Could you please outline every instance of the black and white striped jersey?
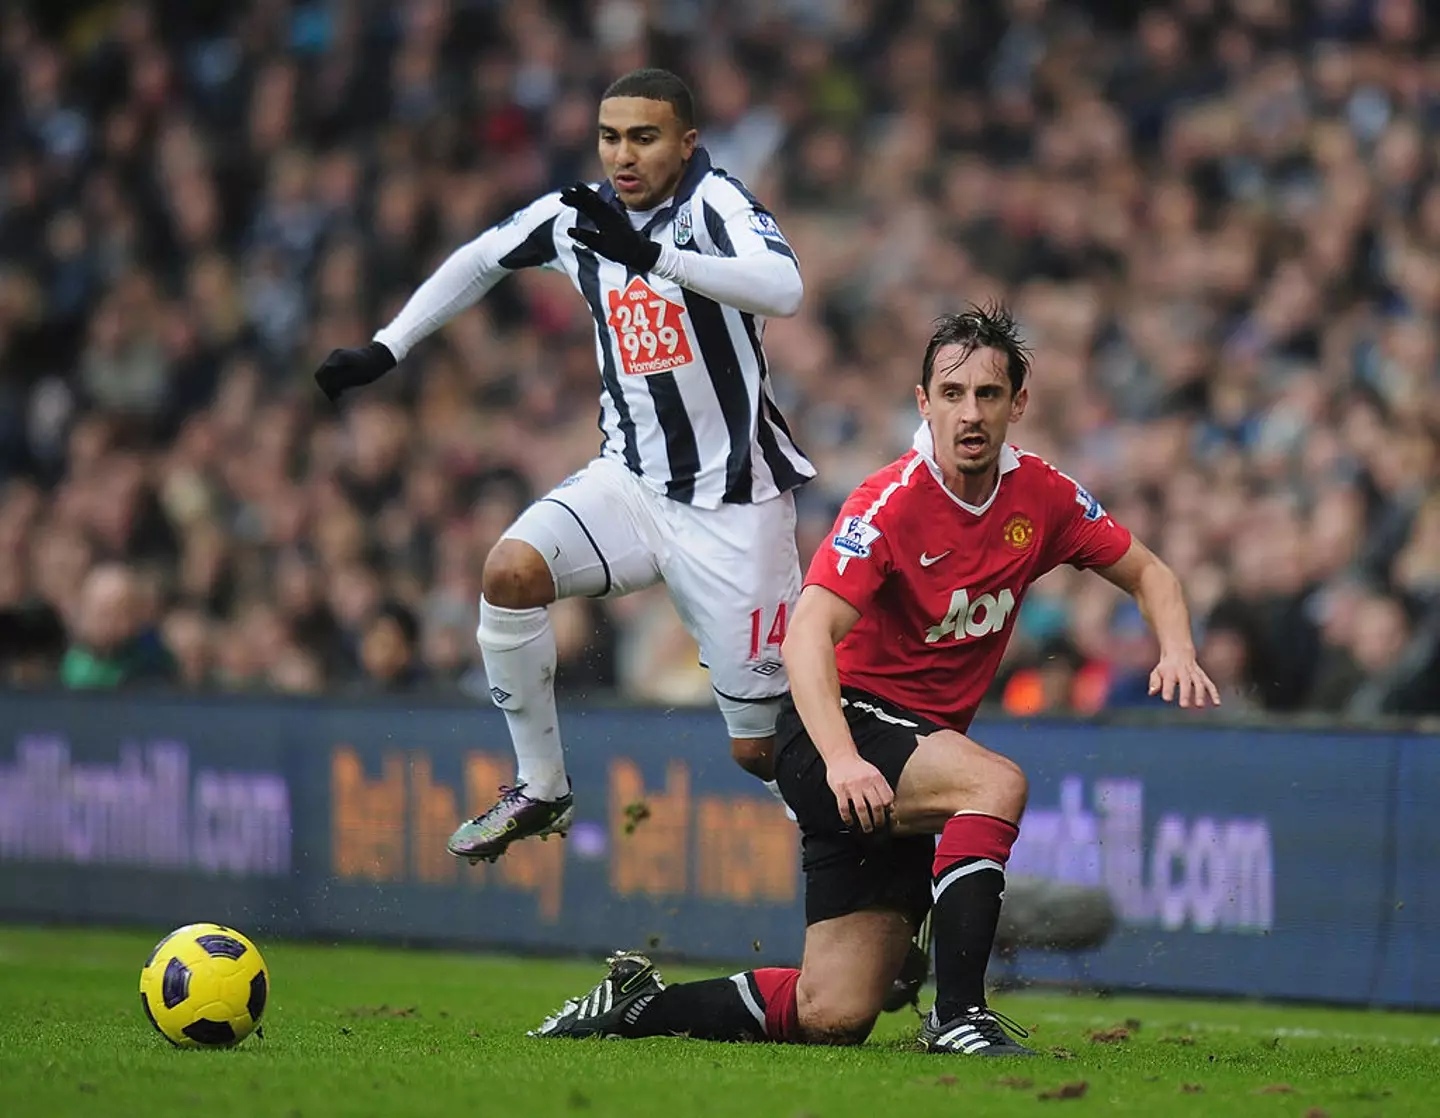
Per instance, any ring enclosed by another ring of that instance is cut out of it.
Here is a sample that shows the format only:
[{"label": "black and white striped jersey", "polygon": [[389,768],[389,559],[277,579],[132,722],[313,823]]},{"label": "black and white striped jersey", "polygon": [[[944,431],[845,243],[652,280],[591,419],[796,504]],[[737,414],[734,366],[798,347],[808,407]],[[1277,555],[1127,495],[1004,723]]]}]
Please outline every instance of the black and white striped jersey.
[{"label": "black and white striped jersey", "polygon": [[[655,268],[643,276],[596,254],[567,235],[585,219],[550,193],[458,249],[415,293],[393,322],[374,335],[400,360],[416,343],[480,298],[508,273],[528,266],[564,270],[584,297],[594,320],[601,381],[602,455],[621,461],[652,488],[677,501],[704,507],[763,501],[800,485],[816,472],[792,438],[774,399],[762,346],[765,318],[795,314],[804,292],[796,258],[771,214],[736,180],[712,166],[704,148],[696,148],[672,200],[648,214],[630,214],[631,222],[663,246]],[[609,182],[596,186],[602,198],[622,208]]]}]

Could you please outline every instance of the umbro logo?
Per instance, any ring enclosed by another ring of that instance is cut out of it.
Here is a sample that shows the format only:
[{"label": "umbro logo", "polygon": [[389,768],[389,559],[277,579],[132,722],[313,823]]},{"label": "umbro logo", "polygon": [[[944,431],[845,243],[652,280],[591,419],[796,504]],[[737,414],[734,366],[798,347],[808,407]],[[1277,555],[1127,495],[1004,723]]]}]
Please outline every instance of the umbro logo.
[{"label": "umbro logo", "polygon": [[764,660],[752,665],[750,670],[755,673],[766,677],[771,676],[780,671],[782,667],[782,663],[772,660]]},{"label": "umbro logo", "polygon": [[934,556],[930,556],[923,551],[919,559],[921,566],[927,568],[940,561],[953,551],[953,549],[949,549]]},{"label": "umbro logo", "polygon": [[493,702],[497,705],[501,705],[513,696],[499,686],[492,686],[489,692]]}]

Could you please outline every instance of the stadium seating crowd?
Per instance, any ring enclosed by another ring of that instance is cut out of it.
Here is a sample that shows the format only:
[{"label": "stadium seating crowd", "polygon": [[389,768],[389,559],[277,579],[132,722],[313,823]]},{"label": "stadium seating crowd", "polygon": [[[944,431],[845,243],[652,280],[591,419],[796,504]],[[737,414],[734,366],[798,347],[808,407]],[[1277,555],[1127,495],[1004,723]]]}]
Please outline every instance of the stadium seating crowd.
[{"label": "stadium seating crowd", "polygon": [[[967,301],[1008,300],[1035,352],[1032,406],[1012,437],[1078,478],[1178,570],[1195,611],[1202,658],[1234,711],[1321,711],[1347,719],[1440,712],[1440,32],[1421,0],[1178,0],[1152,6],[1055,0],[858,0],[134,0],[5,5],[0,17],[0,589],[11,685],[166,685],[233,690],[484,695],[472,630],[484,554],[519,508],[595,454],[598,386],[590,318],[561,276],[517,275],[338,412],[317,393],[310,375],[331,347],[363,344],[449,251],[538,194],[599,173],[592,142],[596,97],[611,78],[641,64],[669,65],[693,84],[711,156],[771,205],[800,258],[808,292],[799,316],[770,324],[767,344],[781,403],[821,476],[800,494],[802,558],[823,544],[839,502],[861,477],[907,448],[916,423],[912,392],[932,318]],[[1132,606],[1101,580],[1062,569],[1037,586],[1024,606],[996,701],[1018,715],[1140,705],[1155,650]],[[670,703],[710,701],[690,642],[660,589],[612,603],[569,601],[556,608],[563,690]]]}]

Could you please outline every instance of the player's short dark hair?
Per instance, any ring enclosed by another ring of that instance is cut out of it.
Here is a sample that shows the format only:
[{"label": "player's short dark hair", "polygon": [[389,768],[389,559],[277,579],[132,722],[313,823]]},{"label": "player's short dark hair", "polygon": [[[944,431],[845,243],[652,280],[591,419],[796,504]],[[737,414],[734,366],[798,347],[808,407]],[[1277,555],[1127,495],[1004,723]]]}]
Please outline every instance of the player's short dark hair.
[{"label": "player's short dark hair", "polygon": [[642,68],[630,72],[615,80],[604,92],[602,100],[618,97],[637,97],[670,103],[683,129],[688,130],[695,127],[695,111],[693,95],[687,85],[675,74],[667,70],[656,68]]},{"label": "player's short dark hair", "polygon": [[981,349],[996,349],[1005,355],[1007,371],[1013,394],[1018,394],[1027,379],[1030,368],[1030,351],[1020,336],[1014,317],[1003,304],[992,302],[982,306],[972,305],[963,312],[947,314],[937,320],[936,327],[927,345],[923,361],[921,386],[927,394],[933,376],[935,355],[945,345],[958,345],[962,347],[962,360]]}]

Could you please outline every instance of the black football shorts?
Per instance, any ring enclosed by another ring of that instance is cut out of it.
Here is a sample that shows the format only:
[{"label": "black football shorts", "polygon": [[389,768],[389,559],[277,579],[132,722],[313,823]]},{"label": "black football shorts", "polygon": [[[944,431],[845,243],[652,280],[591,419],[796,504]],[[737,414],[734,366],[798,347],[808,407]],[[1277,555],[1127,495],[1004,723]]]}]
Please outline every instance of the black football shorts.
[{"label": "black football shorts", "polygon": [[[806,925],[874,907],[902,911],[918,926],[931,904],[931,881],[935,839],[928,835],[899,837],[882,828],[868,833],[844,823],[827,780],[825,765],[788,696],[779,712],[776,735],[776,780],[788,806],[797,817],[802,837],[802,864],[806,879]],[[917,745],[917,738],[943,729],[938,725],[859,689],[842,688],[847,723],[860,755],[882,773],[893,789],[897,788],[903,771]]]}]

